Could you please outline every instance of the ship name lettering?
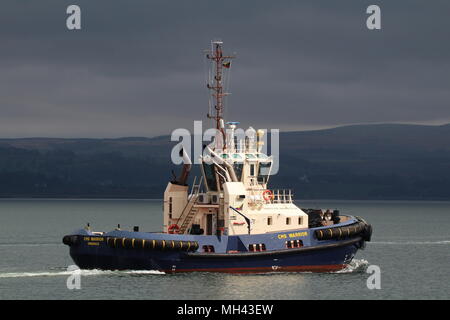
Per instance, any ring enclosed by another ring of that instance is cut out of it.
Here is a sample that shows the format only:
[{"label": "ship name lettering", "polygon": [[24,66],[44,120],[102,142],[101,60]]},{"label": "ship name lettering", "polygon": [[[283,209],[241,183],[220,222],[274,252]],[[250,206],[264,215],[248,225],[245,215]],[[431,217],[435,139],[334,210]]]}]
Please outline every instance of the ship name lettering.
[{"label": "ship name lettering", "polygon": [[104,241],[104,238],[102,237],[84,237],[83,240],[86,241]]},{"label": "ship name lettering", "polygon": [[295,233],[290,233],[289,236],[291,238],[298,237],[307,236],[307,232],[297,232]]},{"label": "ship name lettering", "polygon": [[104,241],[104,238],[100,237],[92,237],[91,236],[90,241]]}]

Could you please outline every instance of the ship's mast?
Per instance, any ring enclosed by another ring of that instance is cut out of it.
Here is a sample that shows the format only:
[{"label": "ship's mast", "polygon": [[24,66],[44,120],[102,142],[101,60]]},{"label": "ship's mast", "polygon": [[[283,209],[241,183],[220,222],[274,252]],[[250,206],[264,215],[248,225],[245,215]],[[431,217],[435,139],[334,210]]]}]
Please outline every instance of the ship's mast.
[{"label": "ship's mast", "polygon": [[211,52],[205,56],[214,62],[214,79],[213,84],[209,83],[207,85],[208,89],[213,91],[212,97],[213,95],[215,102],[215,112],[214,116],[208,113],[208,118],[214,119],[216,123],[216,129],[222,133],[223,141],[223,150],[226,146],[226,136],[224,128],[223,119],[223,97],[227,95],[227,93],[224,93],[222,83],[223,67],[230,68],[230,60],[235,57],[231,56],[224,56],[222,50],[223,41],[212,41],[212,47]]}]

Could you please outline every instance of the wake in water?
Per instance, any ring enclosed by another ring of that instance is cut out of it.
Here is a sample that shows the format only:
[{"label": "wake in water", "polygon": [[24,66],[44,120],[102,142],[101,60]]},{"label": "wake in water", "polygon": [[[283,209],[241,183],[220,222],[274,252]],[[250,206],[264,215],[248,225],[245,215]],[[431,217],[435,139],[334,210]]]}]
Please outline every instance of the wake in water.
[{"label": "wake in water", "polygon": [[83,276],[109,275],[122,275],[127,274],[146,275],[150,274],[153,275],[164,274],[166,273],[155,270],[134,270],[120,271],[100,270],[95,269],[91,270],[85,270],[63,271],[52,271],[24,272],[0,273],[0,278],[11,278],[34,277],[45,277],[64,276],[68,276],[76,274]]},{"label": "wake in water", "polygon": [[370,242],[370,244],[374,244],[393,245],[437,245],[450,244],[450,240],[444,240],[440,241],[382,241],[376,242],[378,241],[372,242]]},{"label": "wake in water", "polygon": [[[62,269],[65,271],[48,271],[26,272],[18,272],[0,273],[0,278],[12,278],[35,277],[49,277],[68,276],[76,274],[83,276],[87,276],[122,275],[164,275],[165,273],[160,271],[154,270],[128,270],[124,271],[114,270],[100,270],[96,269],[90,270],[82,270],[78,269],[73,271],[67,271],[63,268],[59,268],[60,270]],[[344,269],[334,272],[329,273],[365,273],[369,264],[367,260],[361,259],[353,259]],[[274,274],[280,274],[275,272],[276,273],[261,273],[261,275]],[[304,273],[314,273],[312,272],[301,272]]]},{"label": "wake in water", "polygon": [[0,243],[0,247],[32,247],[49,246],[62,246],[62,244],[60,243]]}]

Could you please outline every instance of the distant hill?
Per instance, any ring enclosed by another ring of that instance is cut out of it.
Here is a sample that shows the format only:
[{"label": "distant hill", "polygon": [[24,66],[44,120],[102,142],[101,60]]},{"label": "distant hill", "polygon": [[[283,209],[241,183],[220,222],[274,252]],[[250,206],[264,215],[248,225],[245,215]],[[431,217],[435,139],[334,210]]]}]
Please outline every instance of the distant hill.
[{"label": "distant hill", "polygon": [[[434,126],[389,124],[373,125],[355,125],[323,130],[280,133],[280,172],[271,178],[271,188],[293,188],[297,198],[362,199],[450,199],[450,125]],[[48,138],[0,139],[0,197],[50,197],[161,198],[167,181],[171,178],[171,170],[180,170],[170,163],[170,154],[173,144],[167,135],[153,138],[134,137],[114,139],[68,139]]]}]

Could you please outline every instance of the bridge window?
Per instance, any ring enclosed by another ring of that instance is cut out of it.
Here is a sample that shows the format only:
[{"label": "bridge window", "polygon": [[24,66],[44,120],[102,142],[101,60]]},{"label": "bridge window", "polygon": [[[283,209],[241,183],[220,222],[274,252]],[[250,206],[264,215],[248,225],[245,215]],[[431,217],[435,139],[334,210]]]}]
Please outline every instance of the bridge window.
[{"label": "bridge window", "polygon": [[244,163],[240,163],[234,162],[233,165],[234,170],[237,178],[239,182],[240,181],[241,181],[242,176],[243,164]]},{"label": "bridge window", "polygon": [[272,225],[272,217],[268,217],[267,220],[267,225]]},{"label": "bridge window", "polygon": [[298,224],[301,225],[302,225],[303,221],[303,217],[299,217],[298,220]]},{"label": "bridge window", "polygon": [[286,225],[290,225],[291,223],[291,218],[289,217],[287,218],[286,219]]},{"label": "bridge window", "polygon": [[258,182],[260,183],[264,183],[267,181],[270,170],[271,164],[271,162],[268,162],[264,163],[259,163],[258,172]]},{"label": "bridge window", "polygon": [[215,174],[214,172],[213,165],[211,164],[203,163],[203,166],[205,177],[206,182],[209,190],[212,191],[217,191],[217,187]]}]

